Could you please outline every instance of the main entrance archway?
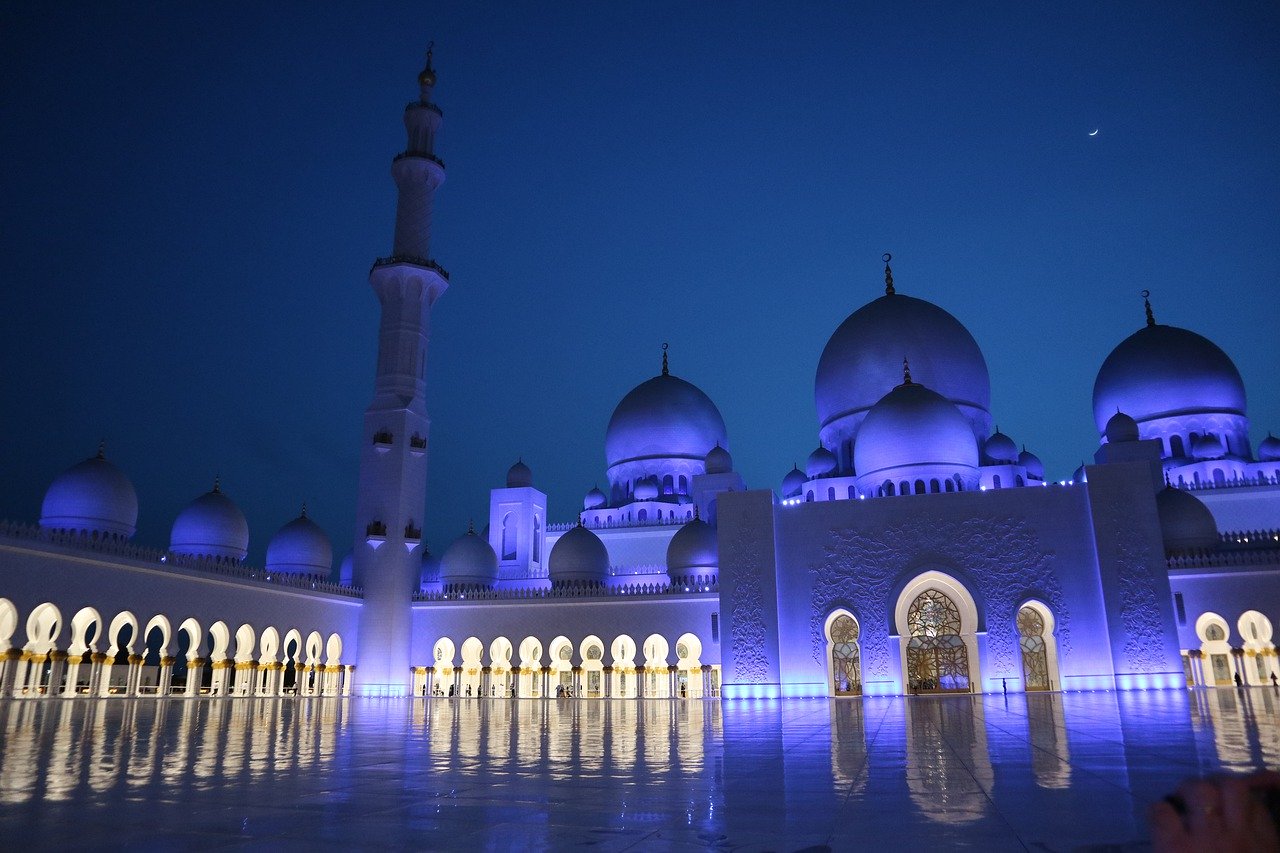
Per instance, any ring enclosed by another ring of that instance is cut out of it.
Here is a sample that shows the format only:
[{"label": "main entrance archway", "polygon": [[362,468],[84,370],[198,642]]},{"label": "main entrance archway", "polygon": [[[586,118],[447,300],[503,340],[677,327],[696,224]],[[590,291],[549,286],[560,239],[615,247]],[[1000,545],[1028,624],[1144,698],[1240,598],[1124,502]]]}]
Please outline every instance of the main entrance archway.
[{"label": "main entrance archway", "polygon": [[970,692],[969,649],[961,635],[962,625],[959,610],[953,600],[938,589],[926,589],[912,601],[907,616],[910,633],[906,656],[908,689],[915,693]]}]

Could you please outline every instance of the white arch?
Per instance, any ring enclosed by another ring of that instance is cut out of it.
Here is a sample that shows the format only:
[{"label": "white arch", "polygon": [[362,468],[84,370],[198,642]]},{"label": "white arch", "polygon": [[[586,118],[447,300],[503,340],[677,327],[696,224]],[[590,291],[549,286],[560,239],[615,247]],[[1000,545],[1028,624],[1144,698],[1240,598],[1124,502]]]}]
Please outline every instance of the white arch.
[{"label": "white arch", "polygon": [[199,657],[204,637],[199,621],[192,617],[183,621],[178,628],[178,635],[186,634],[188,638],[188,646],[186,657],[189,662]]},{"label": "white arch", "polygon": [[644,687],[644,698],[668,698],[670,694],[670,680],[668,668],[668,659],[670,652],[670,645],[664,636],[654,633],[645,639],[643,646],[645,676]]},{"label": "white arch", "polygon": [[314,667],[320,663],[324,650],[324,640],[319,632],[313,630],[307,635],[305,643],[305,659],[304,664],[309,667]]},{"label": "white arch", "polygon": [[159,654],[162,658],[166,656],[172,633],[171,623],[165,616],[157,614],[150,619],[141,633],[143,650],[148,649],[148,639],[153,629],[159,628],[162,635],[160,646],[158,650]]},{"label": "white arch", "polygon": [[499,636],[490,643],[489,650],[489,658],[491,670],[490,683],[490,695],[505,697],[510,695],[512,686],[512,656],[514,652],[513,647],[509,639],[504,636]]},{"label": "white arch", "polygon": [[[860,652],[861,630],[861,623],[853,613],[844,608],[837,608],[830,613],[824,622],[823,635],[826,645],[826,664],[828,687],[827,696],[847,695],[861,695],[861,656]],[[852,620],[857,630],[857,640],[853,643],[858,650],[858,666],[859,670],[856,684],[840,685],[836,684],[835,647],[831,633],[832,627],[836,620],[843,616],[847,617]],[[841,685],[847,688],[845,692],[838,690]]]},{"label": "white arch", "polygon": [[1271,675],[1277,674],[1276,651],[1273,642],[1273,627],[1269,618],[1257,610],[1248,610],[1241,614],[1237,622],[1238,633],[1244,640],[1243,646],[1245,657],[1243,661],[1244,677],[1248,683],[1258,685],[1270,684]]},{"label": "white arch", "polygon": [[603,674],[605,643],[597,635],[588,635],[579,643],[578,654],[581,661],[581,681],[578,687],[581,696],[588,698],[603,698],[605,689]]},{"label": "white arch", "polygon": [[573,679],[573,663],[574,647],[572,641],[562,635],[552,640],[548,647],[550,658],[551,679],[548,688],[552,695],[560,695],[571,692],[574,688]]},{"label": "white arch", "polygon": [[15,605],[8,599],[0,598],[0,652],[6,651],[10,648],[11,641],[18,624],[18,614]]},{"label": "white arch", "polygon": [[211,659],[215,661],[227,660],[230,642],[230,631],[225,622],[220,620],[213,623],[209,629],[209,633],[213,640],[210,650]]},{"label": "white arch", "polygon": [[536,637],[530,636],[521,641],[519,652],[520,656],[520,668],[518,694],[521,698],[539,698],[542,694],[542,674],[541,670],[542,644]]},{"label": "white arch", "polygon": [[482,660],[484,652],[484,646],[481,640],[474,636],[469,636],[463,643],[460,650],[461,660],[461,670],[459,682],[460,693],[465,697],[479,696],[483,677],[482,669],[483,665]]},{"label": "white arch", "polygon": [[[1035,611],[1040,617],[1044,625],[1042,637],[1045,645],[1050,690],[1061,690],[1062,688],[1056,639],[1056,621],[1053,612],[1047,604],[1037,599],[1028,599],[1019,605],[1015,613],[1015,622],[1018,614],[1024,608],[1029,608]],[[1021,643],[1021,635],[1018,631],[1015,624],[1015,632]]]},{"label": "white arch", "polygon": [[303,638],[299,629],[295,627],[288,630],[283,637],[280,646],[283,661],[293,660],[294,664],[303,662],[305,650]]},{"label": "white arch", "polygon": [[702,647],[700,639],[694,633],[684,633],[676,641],[677,695],[682,698],[699,699],[703,696],[701,653]]},{"label": "white arch", "polygon": [[252,662],[256,639],[256,633],[250,624],[245,623],[238,628],[235,634],[235,660],[241,663]]},{"label": "white arch", "polygon": [[1238,673],[1230,642],[1231,629],[1225,618],[1214,612],[1208,611],[1197,618],[1195,625],[1196,634],[1201,641],[1200,647],[1204,681],[1207,686],[1232,686]]},{"label": "white arch", "polygon": [[975,601],[965,585],[949,574],[936,570],[928,570],[918,575],[905,585],[896,602],[894,613],[894,621],[900,640],[900,661],[903,693],[908,692],[908,669],[907,651],[912,638],[907,616],[913,603],[920,595],[930,590],[938,590],[955,604],[960,618],[960,636],[964,641],[967,655],[970,689],[974,692],[982,692],[983,685],[980,670],[976,634],[979,621]]},{"label": "white arch", "polygon": [[263,664],[272,664],[276,662],[276,655],[280,648],[280,636],[278,631],[274,626],[269,626],[263,630],[258,643],[258,663]]},{"label": "white arch", "polygon": [[[72,618],[71,625],[71,636],[68,651],[70,655],[80,655],[97,650],[98,641],[102,639],[102,633],[103,619],[97,610],[90,606],[82,607]],[[89,628],[96,626],[92,639],[88,637]]]},{"label": "white arch", "polygon": [[434,671],[430,688],[434,695],[449,695],[455,690],[454,677],[454,661],[456,650],[455,645],[449,637],[441,637],[434,643],[432,652]]},{"label": "white arch", "polygon": [[637,676],[634,658],[638,648],[637,643],[628,634],[621,634],[614,638],[609,649],[612,659],[613,677],[612,695],[616,698],[634,698],[637,694]]},{"label": "white arch", "polygon": [[343,643],[339,633],[331,633],[326,643],[326,663],[329,665],[339,665],[343,649]]},{"label": "white arch", "polygon": [[[132,656],[134,648],[139,638],[139,624],[135,615],[127,610],[119,613],[112,619],[108,632],[109,647],[107,653],[111,657],[117,656],[121,651],[125,651]],[[121,647],[119,640],[121,631],[127,626],[131,628],[129,640]]]}]

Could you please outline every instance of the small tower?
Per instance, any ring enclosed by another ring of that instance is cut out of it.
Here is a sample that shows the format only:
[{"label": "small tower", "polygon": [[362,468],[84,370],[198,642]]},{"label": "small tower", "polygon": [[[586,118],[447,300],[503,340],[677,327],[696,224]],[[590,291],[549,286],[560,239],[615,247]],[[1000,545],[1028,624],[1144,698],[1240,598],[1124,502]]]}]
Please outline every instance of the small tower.
[{"label": "small tower", "polygon": [[365,591],[358,632],[356,681],[358,692],[367,695],[403,695],[411,689],[410,649],[411,627],[410,591],[418,586],[422,518],[425,506],[428,418],[425,401],[426,358],[432,306],[448,287],[448,274],[429,254],[433,197],[445,177],[444,163],[432,152],[443,113],[430,99],[436,79],[429,47],[425,67],[418,77],[419,97],[404,108],[407,148],[393,159],[392,172],[398,195],[392,255],[375,261],[368,277],[381,309],[374,396],[364,416],[357,507],[353,581]]},{"label": "small tower", "polygon": [[533,486],[531,470],[520,460],[508,470],[506,488],[492,489],[489,519],[489,542],[499,559],[499,581],[514,581],[516,586],[525,586],[520,582],[530,579],[547,577],[547,556],[545,552],[545,527],[547,495]]}]

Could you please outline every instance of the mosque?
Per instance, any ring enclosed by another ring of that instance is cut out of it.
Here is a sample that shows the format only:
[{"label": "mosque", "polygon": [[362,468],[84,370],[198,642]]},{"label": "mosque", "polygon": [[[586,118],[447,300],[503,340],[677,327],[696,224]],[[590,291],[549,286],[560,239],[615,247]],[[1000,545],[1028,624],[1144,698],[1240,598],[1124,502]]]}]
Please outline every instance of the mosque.
[{"label": "mosque", "polygon": [[1100,446],[1070,480],[1048,481],[1039,458],[993,427],[988,369],[976,339],[944,308],[896,290],[886,254],[883,295],[856,309],[834,330],[816,367],[817,448],[774,489],[751,487],[734,470],[729,431],[711,397],[664,361],[617,404],[604,437],[607,489],[590,488],[577,518],[553,522],[530,468],[517,461],[491,497],[486,524],[462,534],[436,558],[421,541],[429,450],[426,367],[430,321],[450,276],[430,255],[432,205],[446,169],[434,149],[443,114],[433,100],[436,76],[429,55],[416,98],[404,110],[407,146],[391,163],[398,196],[392,253],[375,261],[368,276],[381,308],[378,360],[361,443],[354,551],[335,568],[330,539],[303,511],[271,537],[263,567],[245,565],[249,535],[245,516],[218,483],[182,510],[163,549],[133,543],[139,503],[132,483],[101,451],[61,473],[47,489],[38,523],[0,522],[0,697],[350,695],[713,699],[717,698],[1145,688],[1273,683],[1280,674],[1270,616],[1280,616],[1280,438],[1250,445],[1244,382],[1224,350],[1193,331],[1157,322],[1149,302],[1144,323],[1101,362],[1092,397]]}]

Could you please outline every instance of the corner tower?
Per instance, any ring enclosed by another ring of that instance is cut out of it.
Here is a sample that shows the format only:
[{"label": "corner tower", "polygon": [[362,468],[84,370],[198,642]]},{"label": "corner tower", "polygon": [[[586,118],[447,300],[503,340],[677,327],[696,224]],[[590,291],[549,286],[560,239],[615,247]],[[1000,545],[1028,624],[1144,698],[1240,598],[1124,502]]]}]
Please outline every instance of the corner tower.
[{"label": "corner tower", "polygon": [[444,164],[433,152],[443,113],[431,100],[436,78],[429,47],[425,67],[418,77],[420,96],[404,108],[407,148],[393,159],[392,172],[398,194],[392,255],[376,260],[368,277],[381,309],[374,395],[364,415],[354,551],[353,582],[365,591],[359,624],[356,678],[358,692],[367,695],[403,695],[410,690],[411,593],[419,584],[422,515],[425,507],[428,418],[425,401],[426,357],[432,305],[448,286],[448,273],[429,256],[433,195],[445,178]]}]

